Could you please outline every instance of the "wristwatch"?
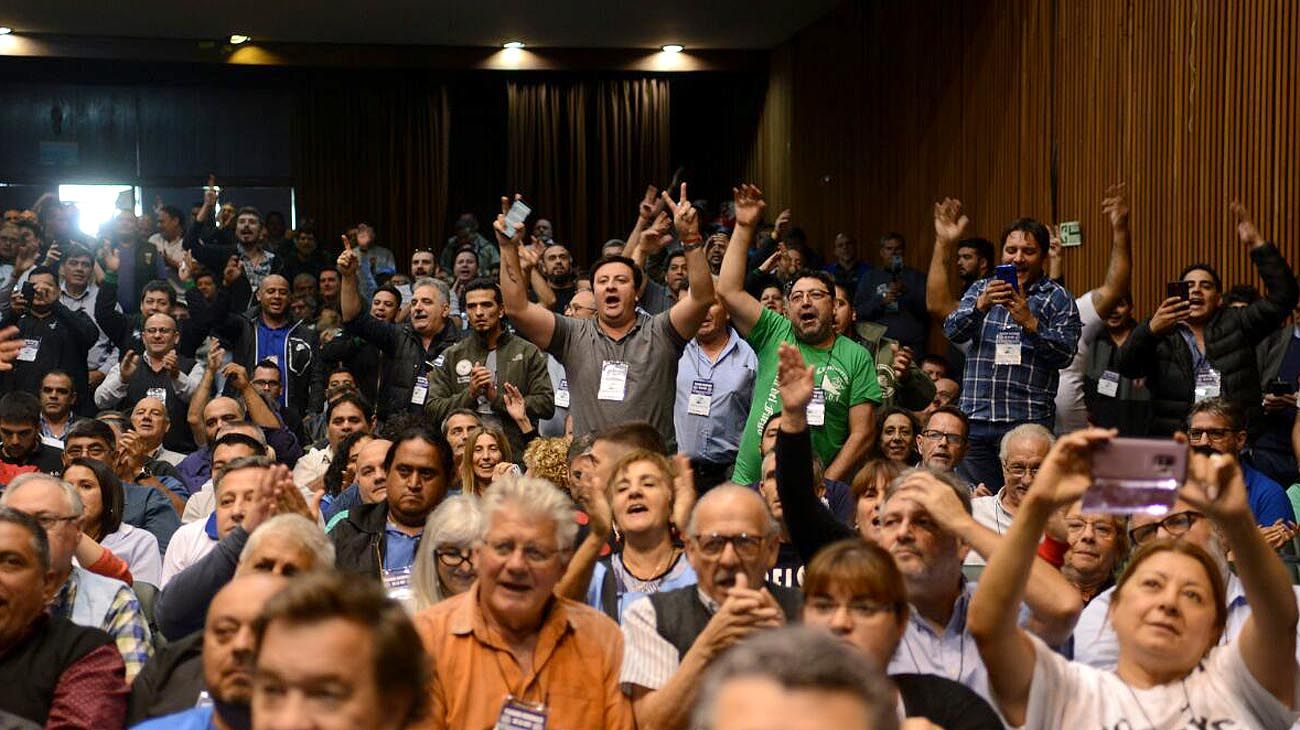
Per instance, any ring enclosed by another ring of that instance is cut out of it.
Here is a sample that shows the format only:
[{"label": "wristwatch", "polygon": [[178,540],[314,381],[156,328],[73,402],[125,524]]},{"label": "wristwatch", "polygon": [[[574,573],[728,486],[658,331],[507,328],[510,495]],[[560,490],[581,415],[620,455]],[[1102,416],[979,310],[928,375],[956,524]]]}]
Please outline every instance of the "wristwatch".
[{"label": "wristwatch", "polygon": [[145,479],[153,477],[154,475],[151,470],[148,463],[147,463],[141,467],[140,471],[136,475],[134,481],[138,483]]}]

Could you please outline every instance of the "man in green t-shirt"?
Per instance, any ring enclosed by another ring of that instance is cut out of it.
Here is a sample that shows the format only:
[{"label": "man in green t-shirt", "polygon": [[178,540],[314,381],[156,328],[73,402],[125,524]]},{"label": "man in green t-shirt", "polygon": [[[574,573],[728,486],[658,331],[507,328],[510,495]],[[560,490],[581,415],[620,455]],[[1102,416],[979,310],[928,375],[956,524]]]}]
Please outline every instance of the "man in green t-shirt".
[{"label": "man in green t-shirt", "polygon": [[732,481],[743,484],[759,481],[761,461],[760,444],[762,428],[771,415],[780,413],[781,403],[776,384],[779,345],[784,341],[797,345],[806,363],[815,366],[815,392],[808,413],[814,451],[826,466],[825,478],[848,482],[874,440],[874,407],[882,399],[873,360],[867,350],[846,338],[838,336],[833,331],[834,281],[827,273],[802,269],[791,280],[787,294],[788,319],[766,308],[744,289],[746,258],[765,204],[760,189],[744,184],[735,191],[735,225],[722,265],[716,288],[737,330],[747,339],[759,358],[753,405],[747,419]]}]

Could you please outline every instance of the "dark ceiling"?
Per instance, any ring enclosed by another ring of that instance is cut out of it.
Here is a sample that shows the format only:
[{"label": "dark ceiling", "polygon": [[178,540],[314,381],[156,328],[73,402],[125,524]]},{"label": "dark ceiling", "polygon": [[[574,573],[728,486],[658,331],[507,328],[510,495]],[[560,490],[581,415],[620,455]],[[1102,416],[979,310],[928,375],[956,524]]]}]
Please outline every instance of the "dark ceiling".
[{"label": "dark ceiling", "polygon": [[215,39],[234,33],[250,34],[255,40],[284,42],[456,46],[496,46],[515,38],[535,47],[580,48],[656,48],[666,43],[680,43],[695,49],[765,49],[774,47],[835,6],[838,0],[641,0],[574,0],[530,2],[519,0],[381,0],[368,2],[351,0],[225,0],[215,3],[168,0],[126,0],[122,2],[47,0],[43,2],[14,2],[0,8],[0,25],[12,26],[16,32],[140,38]]}]

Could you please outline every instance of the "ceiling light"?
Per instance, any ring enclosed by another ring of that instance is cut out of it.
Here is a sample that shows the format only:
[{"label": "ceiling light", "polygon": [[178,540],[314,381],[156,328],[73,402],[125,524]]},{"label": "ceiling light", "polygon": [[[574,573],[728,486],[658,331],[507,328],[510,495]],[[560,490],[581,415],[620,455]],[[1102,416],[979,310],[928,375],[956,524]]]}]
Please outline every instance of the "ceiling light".
[{"label": "ceiling light", "polygon": [[251,36],[240,34],[231,34],[229,37],[229,42],[233,45],[237,45],[245,43],[251,40]]},{"label": "ceiling light", "polygon": [[7,35],[12,33],[13,29],[9,27],[5,26],[0,26],[0,35]]},{"label": "ceiling light", "polygon": [[675,54],[676,53],[680,53],[684,50],[684,46],[679,44],[669,44],[662,46],[661,50],[665,53]]},{"label": "ceiling light", "polygon": [[525,47],[525,43],[521,41],[510,41],[503,44],[503,49],[522,49]]}]

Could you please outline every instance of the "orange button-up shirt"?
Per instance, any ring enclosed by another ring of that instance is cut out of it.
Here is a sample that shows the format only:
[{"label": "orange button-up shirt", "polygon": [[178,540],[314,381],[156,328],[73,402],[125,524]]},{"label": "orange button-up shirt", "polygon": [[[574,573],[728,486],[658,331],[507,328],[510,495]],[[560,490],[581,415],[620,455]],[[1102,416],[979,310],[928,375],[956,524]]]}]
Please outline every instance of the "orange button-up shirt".
[{"label": "orange button-up shirt", "polygon": [[619,626],[599,611],[567,599],[555,598],[538,633],[531,673],[526,677],[501,637],[486,624],[478,599],[478,584],[469,590],[436,605],[415,616],[415,626],[434,663],[430,717],[419,728],[463,730],[492,730],[507,696],[546,704],[548,730],[634,730],[635,724],[631,704],[619,685],[624,640]]}]

